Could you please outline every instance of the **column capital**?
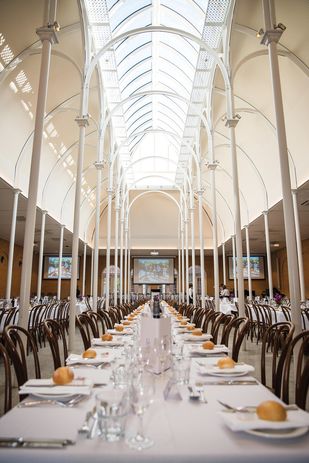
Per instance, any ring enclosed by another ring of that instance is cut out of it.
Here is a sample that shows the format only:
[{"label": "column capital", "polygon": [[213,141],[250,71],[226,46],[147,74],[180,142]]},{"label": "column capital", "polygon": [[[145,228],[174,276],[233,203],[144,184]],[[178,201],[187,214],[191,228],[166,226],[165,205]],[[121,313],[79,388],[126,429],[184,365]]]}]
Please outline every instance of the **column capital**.
[{"label": "column capital", "polygon": [[97,170],[102,170],[104,168],[105,162],[103,161],[98,161],[94,162],[94,165]]},{"label": "column capital", "polygon": [[205,191],[205,189],[204,188],[201,188],[195,192],[200,196],[204,196],[203,195]]},{"label": "column capital", "polygon": [[108,194],[108,195],[112,195],[114,192],[114,188],[106,188],[106,190]]},{"label": "column capital", "polygon": [[186,218],[183,220],[184,224],[188,224],[189,221],[188,218]]},{"label": "column capital", "polygon": [[190,207],[188,208],[189,212],[194,212],[195,208],[193,205],[192,207]]},{"label": "column capital", "polygon": [[225,122],[225,126],[229,128],[235,128],[237,125],[240,119],[240,116],[236,115],[235,116],[231,118],[227,118]]},{"label": "column capital", "polygon": [[115,211],[118,212],[119,212],[121,208],[119,207],[121,206],[117,205],[115,207]]},{"label": "column capital", "polygon": [[245,225],[244,226],[245,229],[249,229],[249,224],[247,224]]},{"label": "column capital", "polygon": [[18,188],[14,188],[16,189],[13,189],[14,194],[19,194],[23,191],[22,190]]},{"label": "column capital", "polygon": [[298,190],[296,189],[291,189],[292,194],[297,195]]},{"label": "column capital", "polygon": [[[278,24],[277,28],[271,29],[265,32],[260,43],[267,46],[271,44],[273,42],[278,43],[281,37],[283,32],[286,29],[281,29]],[[286,27],[282,25],[284,28]]]},{"label": "column capital", "polygon": [[45,215],[49,212],[46,210],[41,210],[42,214]]},{"label": "column capital", "polygon": [[89,115],[87,114],[88,115],[79,116],[75,118],[75,120],[79,127],[84,127],[89,126]]},{"label": "column capital", "polygon": [[60,224],[60,225],[61,228],[65,228],[67,226],[64,224]]},{"label": "column capital", "polygon": [[266,214],[267,216],[269,211],[267,210],[266,210],[261,213],[265,216]]},{"label": "column capital", "polygon": [[218,167],[219,163],[219,161],[215,160],[213,162],[209,161],[205,162],[205,166],[206,166],[208,170],[212,170],[213,171]]},{"label": "column capital", "polygon": [[58,22],[56,28],[56,22],[52,25],[47,27],[45,26],[36,29],[36,32],[42,42],[46,40],[48,40],[52,45],[54,44],[58,44],[59,42],[56,32],[58,30]]}]

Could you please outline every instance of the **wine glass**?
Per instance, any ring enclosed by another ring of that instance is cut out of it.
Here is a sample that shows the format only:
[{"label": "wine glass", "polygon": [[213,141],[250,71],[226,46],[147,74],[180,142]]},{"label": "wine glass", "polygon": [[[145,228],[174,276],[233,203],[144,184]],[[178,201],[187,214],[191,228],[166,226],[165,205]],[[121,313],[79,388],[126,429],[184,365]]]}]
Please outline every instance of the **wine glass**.
[{"label": "wine glass", "polygon": [[135,376],[132,382],[131,389],[131,404],[134,412],[138,418],[138,430],[136,435],[131,437],[127,441],[128,445],[132,448],[140,450],[148,448],[153,445],[153,440],[145,436],[144,437],[143,422],[143,417],[145,412],[152,402],[153,402],[155,389],[153,376],[149,373],[143,372]]}]

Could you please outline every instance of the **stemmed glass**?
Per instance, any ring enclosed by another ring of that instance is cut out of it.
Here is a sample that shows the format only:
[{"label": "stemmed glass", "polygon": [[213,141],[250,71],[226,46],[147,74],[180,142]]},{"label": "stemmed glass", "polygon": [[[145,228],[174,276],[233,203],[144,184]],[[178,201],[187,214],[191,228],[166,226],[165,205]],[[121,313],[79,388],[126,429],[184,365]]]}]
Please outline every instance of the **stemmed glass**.
[{"label": "stemmed glass", "polygon": [[132,381],[131,390],[131,404],[134,412],[138,418],[138,422],[139,421],[137,434],[127,440],[128,445],[133,448],[140,450],[148,448],[152,446],[154,442],[149,437],[144,436],[143,423],[143,417],[145,412],[152,402],[153,402],[154,398],[155,389],[154,384],[154,379],[152,375],[148,373],[144,372],[136,375]]}]

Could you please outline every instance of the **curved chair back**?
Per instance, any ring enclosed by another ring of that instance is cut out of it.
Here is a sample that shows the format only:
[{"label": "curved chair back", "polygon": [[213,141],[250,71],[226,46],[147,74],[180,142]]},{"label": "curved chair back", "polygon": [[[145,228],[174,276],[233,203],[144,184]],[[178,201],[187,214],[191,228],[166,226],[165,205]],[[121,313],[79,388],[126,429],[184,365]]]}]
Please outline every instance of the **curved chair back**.
[{"label": "curved chair back", "polygon": [[232,342],[231,351],[232,349],[232,357],[235,362],[239,361],[238,360],[239,353],[242,343],[250,328],[250,321],[245,317],[236,317],[230,321],[226,328],[224,340],[224,344],[227,346]]},{"label": "curved chair back", "polygon": [[99,334],[95,324],[91,318],[86,314],[88,313],[83,313],[76,316],[76,322],[81,334],[82,340],[84,345],[84,349],[86,350],[91,347],[91,339],[95,337],[95,338],[99,338]]},{"label": "curved chair back", "polygon": [[5,413],[11,409],[12,407],[12,381],[11,372],[10,359],[7,351],[3,344],[0,343],[0,358],[1,356],[3,360],[4,378],[4,393],[3,412]]},{"label": "curved chair back", "polygon": [[[51,319],[46,319],[43,324],[44,328],[45,335],[48,341],[51,351],[53,359],[54,365],[54,369],[58,368],[65,365],[65,361],[68,356],[67,341],[66,343],[65,331],[62,326],[58,321]],[[63,354],[61,354],[60,343],[62,344],[62,350]]]}]

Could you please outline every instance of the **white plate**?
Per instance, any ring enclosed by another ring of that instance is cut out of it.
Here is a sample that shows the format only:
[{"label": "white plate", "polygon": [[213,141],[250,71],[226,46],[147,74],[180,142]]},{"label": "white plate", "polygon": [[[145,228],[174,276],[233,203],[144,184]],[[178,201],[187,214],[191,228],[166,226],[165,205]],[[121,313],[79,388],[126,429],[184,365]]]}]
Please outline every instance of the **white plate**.
[{"label": "white plate", "polygon": [[190,333],[186,333],[184,337],[184,340],[188,342],[203,342],[211,339],[212,337],[212,335],[208,334],[202,334],[201,336],[197,336]]},{"label": "white plate", "polygon": [[260,429],[246,430],[245,432],[251,435],[268,438],[269,439],[287,439],[299,437],[307,433],[309,429],[307,426],[303,426],[305,427],[292,428],[280,429]]},{"label": "white plate", "polygon": [[31,393],[31,396],[41,399],[50,400],[55,400],[60,401],[73,398],[73,397],[77,395],[76,393],[68,393],[64,394],[60,392],[60,393],[47,394],[37,393]]},{"label": "white plate", "polygon": [[191,353],[195,354],[199,354],[201,355],[205,354],[209,355],[223,353],[228,353],[229,351],[229,350],[226,346],[218,345],[213,348],[215,349],[208,350],[210,349],[205,349],[201,346],[199,346],[196,348],[191,350]]},{"label": "white plate", "polygon": [[209,375],[214,376],[218,376],[220,377],[225,376],[234,377],[247,375],[249,373],[254,371],[254,367],[250,365],[237,365],[233,368],[220,369],[219,367],[215,366],[211,367],[207,367],[206,365],[200,369],[200,373]]},{"label": "white plate", "polygon": [[238,371],[230,372],[226,370],[219,372],[211,370],[210,370],[206,373],[212,376],[216,376],[220,377],[225,376],[234,377],[243,376],[248,374],[248,371]]}]

